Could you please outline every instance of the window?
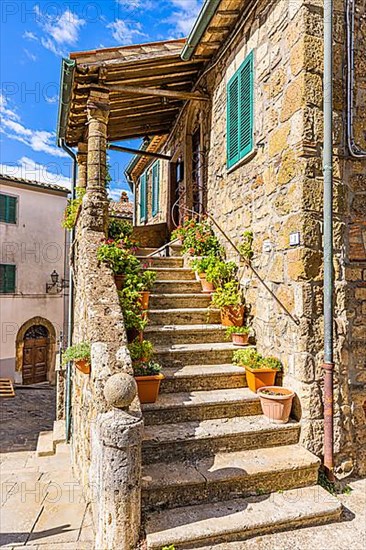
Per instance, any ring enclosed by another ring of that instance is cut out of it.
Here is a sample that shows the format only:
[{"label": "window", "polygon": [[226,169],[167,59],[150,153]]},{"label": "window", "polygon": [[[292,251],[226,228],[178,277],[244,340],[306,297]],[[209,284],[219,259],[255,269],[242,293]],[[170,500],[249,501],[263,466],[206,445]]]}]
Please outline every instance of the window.
[{"label": "window", "polygon": [[253,71],[253,52],[251,52],[238,70],[230,80],[227,87],[227,165],[229,169],[253,150],[253,107],[254,97],[253,88],[254,84]]},{"label": "window", "polygon": [[155,216],[159,211],[159,196],[160,170],[160,166],[159,161],[158,161],[153,164],[152,169],[152,215]]},{"label": "window", "polygon": [[0,293],[4,294],[11,293],[15,293],[15,286],[16,266],[8,264],[0,264]]},{"label": "window", "polygon": [[146,172],[141,175],[140,180],[140,220],[141,222],[146,221],[147,217],[147,197],[146,176]]},{"label": "window", "polygon": [[13,196],[6,195],[1,193],[0,196],[0,222],[3,222],[11,224],[16,224],[17,220],[16,221],[17,213],[17,198]]}]

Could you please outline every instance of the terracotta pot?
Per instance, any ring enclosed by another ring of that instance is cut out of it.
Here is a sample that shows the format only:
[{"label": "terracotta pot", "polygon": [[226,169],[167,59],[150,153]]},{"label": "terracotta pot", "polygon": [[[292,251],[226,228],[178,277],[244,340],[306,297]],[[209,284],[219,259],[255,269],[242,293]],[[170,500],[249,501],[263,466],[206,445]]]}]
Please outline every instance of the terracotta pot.
[{"label": "terracotta pot", "polygon": [[149,306],[149,302],[150,292],[148,291],[144,291],[140,292],[140,301],[141,307],[144,311],[148,310]]},{"label": "terracotta pot", "polygon": [[91,369],[89,361],[85,360],[75,360],[74,363],[77,369],[81,371],[84,374],[90,374]]},{"label": "terracotta pot", "polygon": [[[292,402],[295,394],[292,390],[277,386],[266,386],[257,391],[260,398],[261,405],[263,413],[272,423],[279,424],[284,424],[288,422],[292,406]],[[267,390],[277,394],[275,395],[264,394],[263,390]]]},{"label": "terracotta pot", "polygon": [[205,273],[200,273],[202,274],[198,274],[199,279],[200,279],[202,290],[203,293],[213,293],[215,289],[213,283],[211,283],[207,281]]},{"label": "terracotta pot", "polygon": [[226,306],[221,309],[221,322],[223,326],[242,326],[244,318],[244,305],[239,306]]},{"label": "terracotta pot", "polygon": [[253,392],[257,394],[257,390],[265,386],[273,386],[275,379],[277,371],[274,369],[265,368],[255,369],[245,365],[246,378],[249,389]]},{"label": "terracotta pot", "polygon": [[140,376],[134,377],[137,383],[139,400],[142,404],[147,403],[154,403],[158,396],[161,382],[164,378],[164,374],[156,374],[158,375],[144,376]]},{"label": "terracotta pot", "polygon": [[125,279],[125,275],[114,274],[114,278],[117,289],[118,290],[122,290],[123,288],[124,283]]},{"label": "terracotta pot", "polygon": [[234,345],[239,346],[244,346],[248,345],[249,338],[249,334],[245,334],[233,333],[232,336],[232,341]]}]

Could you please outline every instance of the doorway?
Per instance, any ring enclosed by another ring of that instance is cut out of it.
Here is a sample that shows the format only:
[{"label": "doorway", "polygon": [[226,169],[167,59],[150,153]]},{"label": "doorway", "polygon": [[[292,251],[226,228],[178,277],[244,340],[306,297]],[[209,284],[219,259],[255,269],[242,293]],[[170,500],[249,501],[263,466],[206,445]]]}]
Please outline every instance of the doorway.
[{"label": "doorway", "polygon": [[47,381],[49,349],[50,339],[48,329],[42,325],[32,325],[26,332],[24,336],[23,357],[22,372],[24,385],[35,384],[45,382]]}]

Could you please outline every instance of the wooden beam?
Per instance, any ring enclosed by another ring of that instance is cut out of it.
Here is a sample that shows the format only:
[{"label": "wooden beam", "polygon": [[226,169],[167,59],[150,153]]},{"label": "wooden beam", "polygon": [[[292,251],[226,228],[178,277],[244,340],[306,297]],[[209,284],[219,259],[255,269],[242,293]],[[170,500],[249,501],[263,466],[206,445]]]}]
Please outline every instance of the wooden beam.
[{"label": "wooden beam", "polygon": [[172,158],[171,156],[153,152],[151,151],[146,151],[138,149],[131,148],[123,146],[119,146],[115,145],[109,143],[108,146],[109,149],[116,151],[131,153],[143,157],[149,157],[164,160],[168,160],[169,162]]},{"label": "wooden beam", "polygon": [[117,91],[128,94],[135,95],[147,95],[165,97],[170,97],[178,99],[186,100],[190,100],[209,101],[209,97],[196,92],[193,93],[189,92],[181,92],[169,90],[160,89],[156,88],[151,88],[135,86],[130,86],[118,84],[107,85],[111,91]]},{"label": "wooden beam", "polygon": [[219,41],[208,41],[203,42],[200,42],[199,46],[206,48],[215,48],[220,47],[222,43]]},{"label": "wooden beam", "polygon": [[230,30],[230,27],[222,26],[210,26],[209,28],[208,26],[207,32],[211,33],[212,34],[224,34]]},{"label": "wooden beam", "polygon": [[223,17],[233,18],[238,16],[240,12],[239,10],[218,10],[216,13],[216,15]]}]

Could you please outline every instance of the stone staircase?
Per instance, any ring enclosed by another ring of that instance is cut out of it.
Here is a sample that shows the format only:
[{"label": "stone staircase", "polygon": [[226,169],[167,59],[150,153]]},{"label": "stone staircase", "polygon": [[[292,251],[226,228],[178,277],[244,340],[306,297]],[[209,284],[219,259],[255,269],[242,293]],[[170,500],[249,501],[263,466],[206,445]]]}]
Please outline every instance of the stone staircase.
[{"label": "stone staircase", "polygon": [[258,397],[247,388],[244,369],[232,365],[232,355],[235,347],[225,339],[218,310],[208,309],[211,298],[203,293],[191,270],[183,268],[183,258],[177,257],[148,259],[141,256],[143,267],[157,271],[157,280],[150,300],[149,323],[144,336],[154,343],[157,358],[164,366],[165,376],[157,403],[143,405],[145,428],[143,446],[142,503],[148,549],[160,549],[165,545],[175,544],[177,550],[190,549],[217,543],[238,541],[258,534],[337,520],[341,512],[340,502],[316,484],[320,460],[298,444],[301,425],[293,420],[285,425],[272,425],[262,414]]}]

